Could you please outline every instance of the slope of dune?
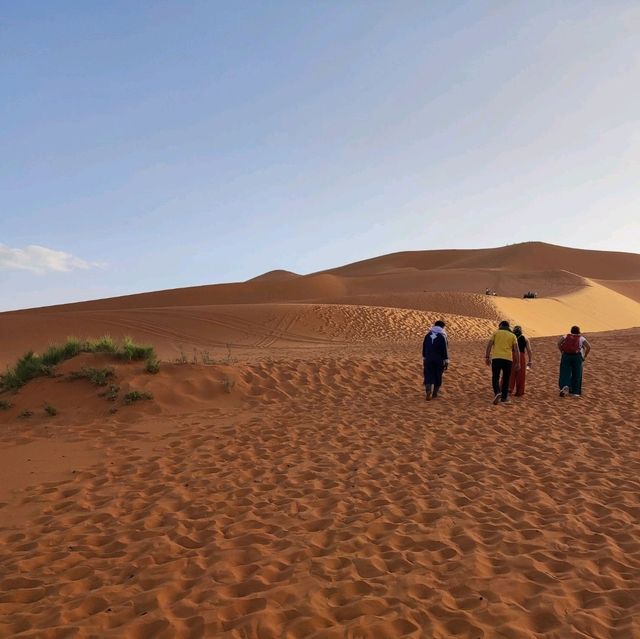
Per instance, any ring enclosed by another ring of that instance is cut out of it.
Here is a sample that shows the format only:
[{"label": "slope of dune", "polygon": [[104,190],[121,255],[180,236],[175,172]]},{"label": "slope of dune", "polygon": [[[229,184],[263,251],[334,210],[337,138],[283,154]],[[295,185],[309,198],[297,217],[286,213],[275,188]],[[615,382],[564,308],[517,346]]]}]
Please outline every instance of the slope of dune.
[{"label": "slope of dune", "polygon": [[[40,411],[31,418],[2,423],[0,535],[0,636],[13,638],[198,639],[296,639],[389,638],[629,639],[640,636],[640,486],[637,442],[640,396],[608,381],[639,375],[640,331],[594,337],[582,400],[557,397],[557,353],[553,339],[534,339],[535,366],[526,395],[511,406],[493,407],[482,343],[452,342],[451,364],[440,399],[426,404],[421,391],[420,361],[412,344],[395,353],[365,345],[221,367],[167,366],[156,376],[144,376],[131,364],[119,371],[121,382],[153,390],[155,400],[110,414],[79,415],[71,398],[51,420]],[[96,393],[96,389],[60,377],[39,380],[16,397],[16,402],[36,402],[51,393]],[[233,375],[236,383],[228,393],[222,388],[223,375]],[[96,396],[83,406],[102,409],[105,400]],[[45,450],[52,458],[43,466]]]},{"label": "slope of dune", "polygon": [[603,331],[636,327],[640,326],[640,304],[632,299],[593,281],[587,281],[586,286],[577,291],[562,296],[540,299],[495,298],[497,307],[504,316],[521,325],[532,335],[558,335],[567,333],[572,325],[579,325],[583,332]]},{"label": "slope of dune", "polygon": [[597,280],[598,283],[605,287],[615,291],[637,302],[640,302],[640,279],[633,280]]},{"label": "slope of dune", "polygon": [[[435,319],[446,319],[452,340],[466,340],[486,337],[495,321],[491,319],[444,312],[448,305],[444,299],[440,305],[441,310],[432,311],[360,305],[304,304],[252,304],[73,312],[9,314],[0,317],[3,334],[12,336],[11,340],[0,340],[0,367],[4,367],[29,350],[43,351],[49,344],[63,342],[68,336],[95,337],[107,334],[119,340],[129,335],[139,342],[152,344],[162,359],[172,361],[178,358],[199,359],[203,357],[224,358],[229,350],[235,355],[263,353],[281,349],[305,350],[366,342],[374,344],[418,341]],[[473,311],[472,307],[458,305],[457,310]]]},{"label": "slope of dune", "polygon": [[482,269],[497,269],[519,271],[565,270],[588,278],[613,279],[640,279],[640,254],[576,249],[539,242],[527,242],[502,247],[486,249],[465,249],[401,252],[382,256],[331,269],[326,272],[350,277],[359,275],[376,274],[397,270]]}]

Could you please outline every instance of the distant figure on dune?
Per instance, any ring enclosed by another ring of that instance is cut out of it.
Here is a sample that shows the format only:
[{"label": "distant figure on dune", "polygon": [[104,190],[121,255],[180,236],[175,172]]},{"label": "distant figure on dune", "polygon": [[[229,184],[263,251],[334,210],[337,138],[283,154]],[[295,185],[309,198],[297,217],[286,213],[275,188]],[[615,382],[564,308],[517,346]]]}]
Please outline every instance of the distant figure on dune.
[{"label": "distant figure on dune", "polygon": [[515,389],[515,396],[523,396],[525,391],[526,370],[531,368],[532,364],[532,353],[529,340],[523,333],[521,326],[515,326],[512,333],[516,336],[518,347],[519,370],[513,369],[510,376],[509,389],[509,393],[513,394]]},{"label": "distant figure on dune", "polygon": [[583,370],[583,364],[591,349],[590,345],[586,338],[582,335],[579,326],[572,326],[570,333],[560,338],[558,342],[558,348],[562,354],[561,356],[559,377],[560,397],[568,395],[575,397],[581,397]]},{"label": "distant figure on dune", "polygon": [[493,404],[508,403],[509,382],[512,370],[519,371],[520,361],[517,338],[510,329],[509,322],[505,320],[500,322],[498,329],[490,339],[486,349],[486,364],[492,368],[492,381],[494,396]]},{"label": "distant figure on dune", "polygon": [[437,397],[442,383],[443,372],[448,368],[449,359],[448,354],[448,337],[445,328],[445,322],[441,320],[437,320],[424,338],[422,351],[423,357],[424,382],[427,401]]}]

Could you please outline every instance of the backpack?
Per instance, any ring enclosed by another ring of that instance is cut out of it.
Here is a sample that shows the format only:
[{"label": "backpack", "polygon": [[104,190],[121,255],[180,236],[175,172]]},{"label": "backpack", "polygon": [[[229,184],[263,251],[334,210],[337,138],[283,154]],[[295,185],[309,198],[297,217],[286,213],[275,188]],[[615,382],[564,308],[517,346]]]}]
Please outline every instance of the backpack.
[{"label": "backpack", "polygon": [[570,354],[577,354],[581,352],[580,341],[582,336],[578,334],[567,334],[563,340],[560,346],[562,352]]}]

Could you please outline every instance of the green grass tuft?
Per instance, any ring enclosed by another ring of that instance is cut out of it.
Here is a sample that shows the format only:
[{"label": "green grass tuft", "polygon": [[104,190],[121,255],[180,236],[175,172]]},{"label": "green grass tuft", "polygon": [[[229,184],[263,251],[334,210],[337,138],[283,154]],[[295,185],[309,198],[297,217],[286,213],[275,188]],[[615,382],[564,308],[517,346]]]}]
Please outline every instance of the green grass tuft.
[{"label": "green grass tuft", "polygon": [[79,340],[75,338],[69,338],[63,345],[51,345],[40,357],[41,362],[45,365],[51,367],[55,366],[61,362],[76,356],[83,350],[83,343]]},{"label": "green grass tuft", "polygon": [[108,401],[112,401],[112,402],[116,401],[120,389],[119,386],[111,384],[109,387],[109,389],[101,393],[100,392],[100,396],[105,397]]},{"label": "green grass tuft", "polygon": [[33,416],[34,412],[28,409],[25,409],[19,413],[18,416],[20,418],[27,418]]},{"label": "green grass tuft", "polygon": [[53,370],[51,366],[42,361],[42,358],[31,351],[21,357],[16,363],[13,369],[8,369],[6,373],[0,376],[0,390],[14,390],[20,388],[28,381],[36,377],[52,374]]},{"label": "green grass tuft", "polygon": [[125,337],[122,347],[117,352],[118,357],[127,361],[133,361],[149,359],[155,356],[155,352],[152,346],[136,344],[130,337]]},{"label": "green grass tuft", "polygon": [[158,359],[154,356],[147,359],[144,367],[144,371],[149,374],[157,374],[160,369],[160,365]]},{"label": "green grass tuft", "polygon": [[12,405],[9,401],[5,400],[0,400],[0,410],[9,410],[12,406]]},{"label": "green grass tuft", "polygon": [[87,351],[95,353],[105,353],[114,354],[118,352],[118,347],[116,343],[109,335],[107,335],[95,340],[88,340],[86,343]]},{"label": "green grass tuft", "polygon": [[84,367],[78,371],[72,371],[69,375],[70,379],[86,379],[97,386],[105,386],[109,380],[115,377],[115,373],[114,369],[109,367],[104,368]]},{"label": "green grass tuft", "polygon": [[129,392],[124,396],[123,400],[125,404],[130,404],[142,400],[152,400],[153,396],[150,392],[133,390]]},{"label": "green grass tuft", "polygon": [[55,416],[58,414],[58,410],[50,404],[46,404],[44,408],[45,412],[50,416]]}]

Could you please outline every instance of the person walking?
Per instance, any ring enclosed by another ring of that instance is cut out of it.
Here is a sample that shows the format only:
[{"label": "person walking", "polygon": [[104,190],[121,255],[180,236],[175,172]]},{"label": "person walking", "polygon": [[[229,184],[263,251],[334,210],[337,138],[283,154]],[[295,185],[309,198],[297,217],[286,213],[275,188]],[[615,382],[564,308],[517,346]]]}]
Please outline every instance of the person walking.
[{"label": "person walking", "polygon": [[509,382],[512,368],[517,372],[520,367],[520,362],[517,338],[511,330],[508,321],[504,320],[499,323],[498,329],[489,340],[486,350],[486,364],[492,368],[492,383],[494,395],[493,404],[504,403],[511,403],[508,398]]},{"label": "person walking", "polygon": [[589,354],[591,347],[588,340],[582,335],[579,326],[572,326],[570,333],[560,338],[558,342],[558,348],[562,354],[560,364],[559,379],[560,397],[564,397],[567,395],[574,397],[580,397],[582,390],[583,364]]},{"label": "person walking", "polygon": [[515,326],[513,332],[516,337],[518,345],[518,350],[519,370],[513,369],[510,376],[509,387],[509,393],[519,397],[525,394],[526,371],[532,367],[532,353],[529,339],[524,335],[520,326]]},{"label": "person walking", "polygon": [[441,320],[437,320],[424,338],[422,351],[423,357],[423,362],[424,382],[427,402],[437,397],[442,383],[443,372],[448,368],[449,361],[448,350],[448,338],[445,328],[445,322]]}]

